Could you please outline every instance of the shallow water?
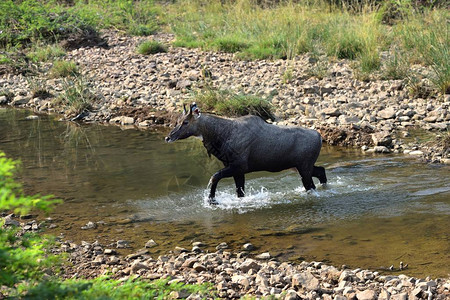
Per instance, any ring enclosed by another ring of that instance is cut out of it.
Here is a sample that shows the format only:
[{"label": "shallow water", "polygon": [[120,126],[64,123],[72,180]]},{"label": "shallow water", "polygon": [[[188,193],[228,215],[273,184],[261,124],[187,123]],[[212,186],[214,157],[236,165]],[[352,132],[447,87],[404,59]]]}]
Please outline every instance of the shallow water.
[{"label": "shallow water", "polygon": [[[133,248],[126,251],[142,248],[147,240],[153,239],[160,245],[150,250],[155,256],[179,246],[189,248],[193,241],[202,241],[208,244],[211,251],[221,241],[228,242],[232,250],[239,250],[246,241],[255,244],[258,253],[267,251],[283,260],[319,260],[334,264],[383,270],[393,264],[396,268],[401,260],[410,267],[401,273],[417,276],[449,276],[450,252],[450,167],[427,165],[401,156],[365,154],[358,150],[324,146],[318,163],[326,168],[329,183],[312,193],[305,193],[297,173],[290,170],[279,173],[255,173],[246,176],[246,197],[240,200],[235,196],[233,180],[225,179],[219,183],[217,195],[218,206],[208,206],[206,187],[210,176],[222,166],[218,161],[208,157],[200,141],[192,139],[166,144],[163,140],[165,132],[151,131],[59,122],[53,116],[41,116],[36,120],[26,120],[27,111],[0,109],[0,150],[24,163],[20,176],[28,193],[53,194],[65,200],[51,216],[57,220],[58,227],[50,232],[78,242],[98,240],[106,244],[121,239],[129,240]],[[96,230],[79,230],[88,221],[100,222]]]}]

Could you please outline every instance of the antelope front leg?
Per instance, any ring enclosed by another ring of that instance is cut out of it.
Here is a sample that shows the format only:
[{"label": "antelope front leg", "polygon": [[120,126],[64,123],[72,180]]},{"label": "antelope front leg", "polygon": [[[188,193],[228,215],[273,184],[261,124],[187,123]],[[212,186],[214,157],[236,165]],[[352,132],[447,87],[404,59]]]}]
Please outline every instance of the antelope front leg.
[{"label": "antelope front leg", "polygon": [[210,182],[211,187],[209,197],[209,203],[212,204],[218,204],[215,200],[215,194],[218,182],[223,178],[225,178],[230,177],[234,175],[234,170],[233,168],[229,166],[217,172],[211,177]]}]

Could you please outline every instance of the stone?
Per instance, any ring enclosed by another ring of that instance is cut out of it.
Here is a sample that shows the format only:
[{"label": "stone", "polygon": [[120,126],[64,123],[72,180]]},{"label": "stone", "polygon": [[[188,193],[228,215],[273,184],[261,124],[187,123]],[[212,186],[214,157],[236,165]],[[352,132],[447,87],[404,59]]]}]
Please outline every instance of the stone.
[{"label": "stone", "polygon": [[29,120],[35,120],[40,118],[36,115],[31,115],[29,116],[28,116],[24,119]]},{"label": "stone", "polygon": [[128,248],[129,246],[129,242],[125,240],[118,240],[116,243],[116,248]]},{"label": "stone", "polygon": [[192,84],[190,80],[181,80],[176,83],[176,89],[184,89],[189,88],[193,85]]},{"label": "stone", "polygon": [[151,248],[157,246],[157,243],[152,239],[150,239],[150,240],[146,242],[145,247],[146,248]]},{"label": "stone", "polygon": [[417,150],[413,150],[415,151],[411,151],[410,150],[409,155],[418,156],[422,156],[424,154],[423,151]]},{"label": "stone", "polygon": [[228,244],[225,242],[220,243],[218,246],[216,246],[217,251],[218,250],[226,249],[228,248]]},{"label": "stone", "polygon": [[408,300],[408,294],[406,293],[401,293],[399,294],[395,294],[391,295],[390,300]]},{"label": "stone", "polygon": [[429,123],[433,123],[437,121],[438,117],[439,116],[430,116],[426,117],[422,120]]},{"label": "stone", "polygon": [[320,287],[320,283],[319,281],[311,272],[307,271],[308,272],[294,274],[292,277],[292,286],[295,287],[304,287],[308,290],[316,290]]},{"label": "stone", "polygon": [[247,243],[243,245],[243,249],[246,251],[251,251],[255,249],[256,248],[252,245],[254,244],[248,243]]},{"label": "stone", "polygon": [[25,96],[17,95],[19,96],[14,97],[13,102],[12,100],[12,105],[16,106],[20,105],[24,105],[28,103],[30,100],[31,99]]},{"label": "stone", "polygon": [[142,249],[134,253],[130,254],[125,257],[128,259],[137,259],[135,258],[141,257],[150,253],[149,252],[147,249]]},{"label": "stone", "polygon": [[360,300],[373,300],[377,299],[377,294],[374,290],[368,289],[363,291],[358,291],[356,294],[357,299]]},{"label": "stone", "polygon": [[396,110],[395,112],[394,108],[387,108],[378,112],[377,115],[378,116],[384,119],[391,119],[395,117]]},{"label": "stone", "polygon": [[246,259],[239,267],[239,268],[242,272],[246,273],[250,270],[257,271],[259,271],[261,267],[257,262],[252,259]]},{"label": "stone", "polygon": [[206,267],[198,262],[196,262],[194,263],[192,268],[199,273],[207,270]]},{"label": "stone", "polygon": [[147,265],[138,260],[137,260],[133,262],[131,266],[131,273],[135,274],[140,270],[147,270],[150,268]]},{"label": "stone", "polygon": [[285,295],[284,300],[297,300],[301,299],[295,290],[287,290]]},{"label": "stone", "polygon": [[265,260],[272,258],[271,257],[271,256],[269,252],[266,252],[262,253],[258,255],[255,256],[256,259]]},{"label": "stone", "polygon": [[234,283],[236,283],[244,287],[244,289],[246,289],[248,288],[250,284],[248,279],[245,276],[241,275],[234,275],[233,277],[232,275],[231,281]]},{"label": "stone", "polygon": [[16,220],[13,218],[13,214],[11,214],[7,215],[7,216],[3,218],[4,224],[5,225],[20,226],[20,222]]},{"label": "stone", "polygon": [[383,146],[390,147],[392,144],[392,138],[391,134],[387,131],[380,131],[382,132],[373,133],[371,136],[375,146]]},{"label": "stone", "polygon": [[359,123],[361,120],[356,116],[350,116],[340,115],[338,118],[339,123],[342,124],[352,124]]},{"label": "stone", "polygon": [[97,228],[97,225],[91,221],[89,221],[86,225],[81,227],[81,229],[85,230],[89,229],[93,229]]},{"label": "stone", "polygon": [[0,105],[3,105],[8,103],[8,100],[6,96],[2,95],[1,97],[0,95]]},{"label": "stone", "polygon": [[385,146],[375,146],[373,149],[374,152],[377,153],[390,153],[390,150]]},{"label": "stone", "polygon": [[322,111],[325,115],[337,117],[341,115],[341,111],[340,113],[339,109],[331,107],[332,108],[327,108]]},{"label": "stone", "polygon": [[187,259],[187,260],[183,262],[182,267],[187,268],[192,268],[194,264],[198,261],[197,258],[191,258]]}]

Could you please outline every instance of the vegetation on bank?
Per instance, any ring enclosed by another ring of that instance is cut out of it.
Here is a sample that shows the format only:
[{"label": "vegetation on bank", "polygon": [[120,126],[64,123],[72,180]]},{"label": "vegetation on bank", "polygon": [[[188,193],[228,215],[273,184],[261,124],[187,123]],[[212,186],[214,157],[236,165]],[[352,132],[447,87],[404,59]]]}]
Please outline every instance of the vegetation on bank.
[{"label": "vegetation on bank", "polygon": [[[33,233],[23,233],[11,220],[5,225],[5,218],[0,218],[0,296],[10,299],[135,299],[167,299],[172,292],[177,291],[181,293],[205,295],[212,293],[209,285],[190,285],[179,282],[169,282],[171,278],[152,281],[147,281],[131,277],[125,281],[116,280],[105,276],[90,280],[76,279],[64,280],[58,277],[59,270],[63,262],[63,256],[51,254],[50,247],[55,245],[52,238]],[[34,209],[38,209],[49,212],[53,206],[61,202],[50,196],[29,196],[24,194],[21,185],[14,180],[14,174],[17,169],[18,162],[6,157],[4,153],[0,152],[0,212],[13,212],[19,215],[24,215]]]},{"label": "vegetation on bank", "polygon": [[336,58],[353,60],[356,76],[365,80],[373,78],[393,79],[417,76],[411,71],[410,66],[419,63],[430,67],[433,71],[429,78],[438,92],[450,94],[450,40],[448,20],[450,16],[449,10],[414,6],[411,1],[405,0],[401,1],[365,2],[356,6],[344,5],[351,2],[342,1],[342,6],[333,6],[324,1],[301,2],[289,1],[267,8],[246,0],[225,2],[216,0],[206,2],[185,0],[176,2],[168,7],[166,18],[176,36],[175,46],[196,47],[227,52],[236,52],[238,57],[245,59],[272,59],[281,58],[290,59],[298,54],[309,53],[314,57],[324,60]]},{"label": "vegetation on bank", "polygon": [[266,120],[269,119],[274,120],[275,118],[272,112],[272,107],[270,101],[256,96],[234,93],[228,90],[224,90],[214,89],[207,87],[204,91],[199,91],[193,95],[193,99],[198,103],[203,110],[214,112],[220,115],[231,116],[242,116],[250,114],[259,116]]},{"label": "vegetation on bank", "polygon": [[[176,37],[174,45],[235,53],[238,59],[292,59],[299,54],[307,53],[319,62],[310,70],[311,74],[321,78],[327,73],[322,68],[335,59],[350,59],[353,63],[355,77],[362,80],[383,79],[405,79],[412,93],[421,90],[424,80],[433,87],[433,93],[450,93],[450,46],[449,23],[450,13],[445,1],[381,0],[357,1],[346,0],[282,1],[266,1],[248,0],[226,1],[179,0],[170,2],[149,0],[134,1],[128,0],[26,0],[22,1],[6,0],[0,3],[0,65],[17,64],[19,60],[10,54],[24,49],[30,61],[39,62],[60,58],[64,54],[64,50],[50,44],[66,39],[96,33],[101,29],[114,29],[132,35],[147,35],[166,30],[173,32]],[[164,46],[152,41],[141,45],[137,52],[145,54],[165,51]],[[421,64],[430,68],[431,72],[417,72],[410,68],[415,64]],[[289,73],[284,80],[289,83]]]}]

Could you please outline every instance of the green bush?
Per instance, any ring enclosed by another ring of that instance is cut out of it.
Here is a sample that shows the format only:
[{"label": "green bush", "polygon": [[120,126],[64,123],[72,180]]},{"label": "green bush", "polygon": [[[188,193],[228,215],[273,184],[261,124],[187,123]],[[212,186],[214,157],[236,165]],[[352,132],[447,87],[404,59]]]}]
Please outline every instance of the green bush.
[{"label": "green bush", "polygon": [[140,54],[145,55],[160,53],[167,52],[167,47],[161,43],[157,41],[152,41],[154,40],[150,41],[146,41],[142,43],[138,46],[137,52]]},{"label": "green bush", "polygon": [[[0,285],[14,290],[17,284],[22,281],[37,281],[42,279],[44,275],[59,261],[59,257],[52,255],[47,255],[46,251],[51,240],[47,238],[38,236],[34,234],[18,234],[17,228],[4,225],[4,220],[0,219]],[[51,196],[28,196],[23,193],[22,186],[14,180],[14,174],[19,163],[11,159],[5,157],[4,153],[0,152],[0,211],[11,211],[17,214],[25,214],[34,209],[48,211],[56,204],[60,202]]]},{"label": "green bush", "polygon": [[272,112],[272,107],[269,101],[255,96],[249,95],[237,94],[230,91],[213,89],[208,87],[205,90],[197,92],[194,96],[196,102],[205,110],[215,112],[221,115],[230,116],[241,116],[250,114],[257,115],[265,119],[270,119],[274,120],[275,118]]}]

